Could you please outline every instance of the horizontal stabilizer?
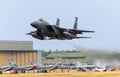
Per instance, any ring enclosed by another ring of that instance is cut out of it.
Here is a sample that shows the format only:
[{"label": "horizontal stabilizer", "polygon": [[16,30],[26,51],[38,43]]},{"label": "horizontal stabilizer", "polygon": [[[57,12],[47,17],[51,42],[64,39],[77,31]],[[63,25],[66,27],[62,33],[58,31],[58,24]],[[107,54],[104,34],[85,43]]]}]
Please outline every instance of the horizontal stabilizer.
[{"label": "horizontal stabilizer", "polygon": [[93,31],[81,30],[83,32],[87,32],[94,33],[96,31]]},{"label": "horizontal stabilizer", "polygon": [[91,37],[76,37],[79,38],[93,38]]}]

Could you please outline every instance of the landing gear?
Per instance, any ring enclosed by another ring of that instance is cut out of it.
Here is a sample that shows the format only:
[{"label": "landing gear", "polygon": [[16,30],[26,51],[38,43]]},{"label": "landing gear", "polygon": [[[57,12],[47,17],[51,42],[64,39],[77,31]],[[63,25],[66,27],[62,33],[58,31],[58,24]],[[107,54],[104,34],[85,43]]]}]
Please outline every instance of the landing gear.
[{"label": "landing gear", "polygon": [[25,70],[21,70],[21,73],[25,73]]},{"label": "landing gear", "polygon": [[37,70],[37,73],[47,73],[47,70]]},{"label": "landing gear", "polygon": [[18,72],[19,71],[15,70],[11,73],[16,74],[18,74]]},{"label": "landing gear", "polygon": [[2,74],[2,71],[0,71],[0,74]]}]

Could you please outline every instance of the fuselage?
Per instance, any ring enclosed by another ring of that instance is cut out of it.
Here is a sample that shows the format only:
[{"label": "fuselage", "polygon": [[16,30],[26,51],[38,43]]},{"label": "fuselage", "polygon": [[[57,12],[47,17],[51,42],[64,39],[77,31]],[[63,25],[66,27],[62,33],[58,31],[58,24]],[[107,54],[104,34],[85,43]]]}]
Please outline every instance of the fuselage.
[{"label": "fuselage", "polygon": [[[75,35],[69,30],[70,31],[65,30],[64,32],[60,30],[62,29],[60,27],[55,25],[51,25],[47,22],[43,20],[39,20],[34,22],[33,23],[32,21],[31,26],[35,28],[39,31],[39,34],[44,36],[49,37],[52,39],[62,39],[60,40],[64,39],[62,40],[67,39],[71,39],[76,37],[76,35]],[[38,36],[37,35],[37,34],[33,36],[34,37]]]},{"label": "fuselage", "polygon": [[13,67],[9,66],[2,66],[4,67],[0,67],[0,71],[9,71],[13,69]]}]

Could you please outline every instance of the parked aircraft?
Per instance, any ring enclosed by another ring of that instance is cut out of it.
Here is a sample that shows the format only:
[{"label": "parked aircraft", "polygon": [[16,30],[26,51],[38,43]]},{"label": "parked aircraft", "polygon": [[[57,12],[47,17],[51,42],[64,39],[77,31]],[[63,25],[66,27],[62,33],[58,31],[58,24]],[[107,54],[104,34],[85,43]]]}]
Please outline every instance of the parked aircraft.
[{"label": "parked aircraft", "polygon": [[105,63],[103,62],[97,61],[96,64],[95,71],[98,72],[106,72],[108,69]]},{"label": "parked aircraft", "polygon": [[38,66],[34,65],[30,65],[24,66],[19,66],[14,62],[11,60],[9,60],[9,66],[13,67],[12,71],[13,69],[14,71],[14,73],[18,73],[18,71],[21,71],[21,73],[25,73],[25,71],[33,70]]},{"label": "parked aircraft", "polygon": [[96,65],[95,64],[85,63],[80,63],[78,60],[76,63],[76,67],[77,71],[79,71],[86,72],[84,71],[95,69]]},{"label": "parked aircraft", "polygon": [[36,65],[37,67],[36,68],[37,72],[47,72],[53,70],[58,69],[58,67],[60,63],[61,62],[58,62],[53,65],[43,65],[33,62],[35,61],[30,61],[29,64],[32,65]]},{"label": "parked aircraft", "polygon": [[96,72],[106,72],[107,70],[105,66],[100,66],[102,67],[98,66],[100,67],[97,66],[95,69]]},{"label": "parked aircraft", "polygon": [[[90,63],[92,62],[88,63],[80,63],[78,60],[77,63],[76,67],[77,71],[81,71],[84,72],[90,70],[95,70],[97,72],[106,72],[107,70],[106,65],[103,64],[105,63],[96,62]],[[113,68],[113,70],[114,70],[114,69]]]},{"label": "parked aircraft", "polygon": [[1,75],[3,71],[9,71],[13,69],[13,67],[9,65],[9,61],[8,63],[8,66],[4,66],[0,67],[0,73]]},{"label": "parked aircraft", "polygon": [[77,25],[78,19],[79,18],[75,17],[75,21],[74,24],[73,29],[69,29],[60,27],[60,19],[57,19],[56,24],[55,25],[51,25],[46,21],[42,19],[40,19],[37,21],[31,23],[31,26],[37,29],[36,31],[33,31],[29,33],[26,34],[29,35],[30,35],[35,38],[41,40],[49,40],[53,39],[64,40],[69,40],[83,38],[91,38],[89,37],[80,37],[76,35],[78,34],[82,34],[86,32],[91,33],[95,32],[94,31],[82,30],[77,30]]}]

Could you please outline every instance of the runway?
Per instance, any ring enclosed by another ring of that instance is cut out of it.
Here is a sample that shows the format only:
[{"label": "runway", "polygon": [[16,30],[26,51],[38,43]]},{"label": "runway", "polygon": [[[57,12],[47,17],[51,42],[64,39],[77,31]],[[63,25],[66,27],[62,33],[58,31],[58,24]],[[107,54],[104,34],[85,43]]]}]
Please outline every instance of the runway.
[{"label": "runway", "polygon": [[71,73],[73,72],[69,72],[57,73],[59,72],[55,73],[34,73],[20,74],[1,74],[0,77],[120,77],[120,71],[115,71],[113,72],[110,71],[106,72],[77,72]]}]

